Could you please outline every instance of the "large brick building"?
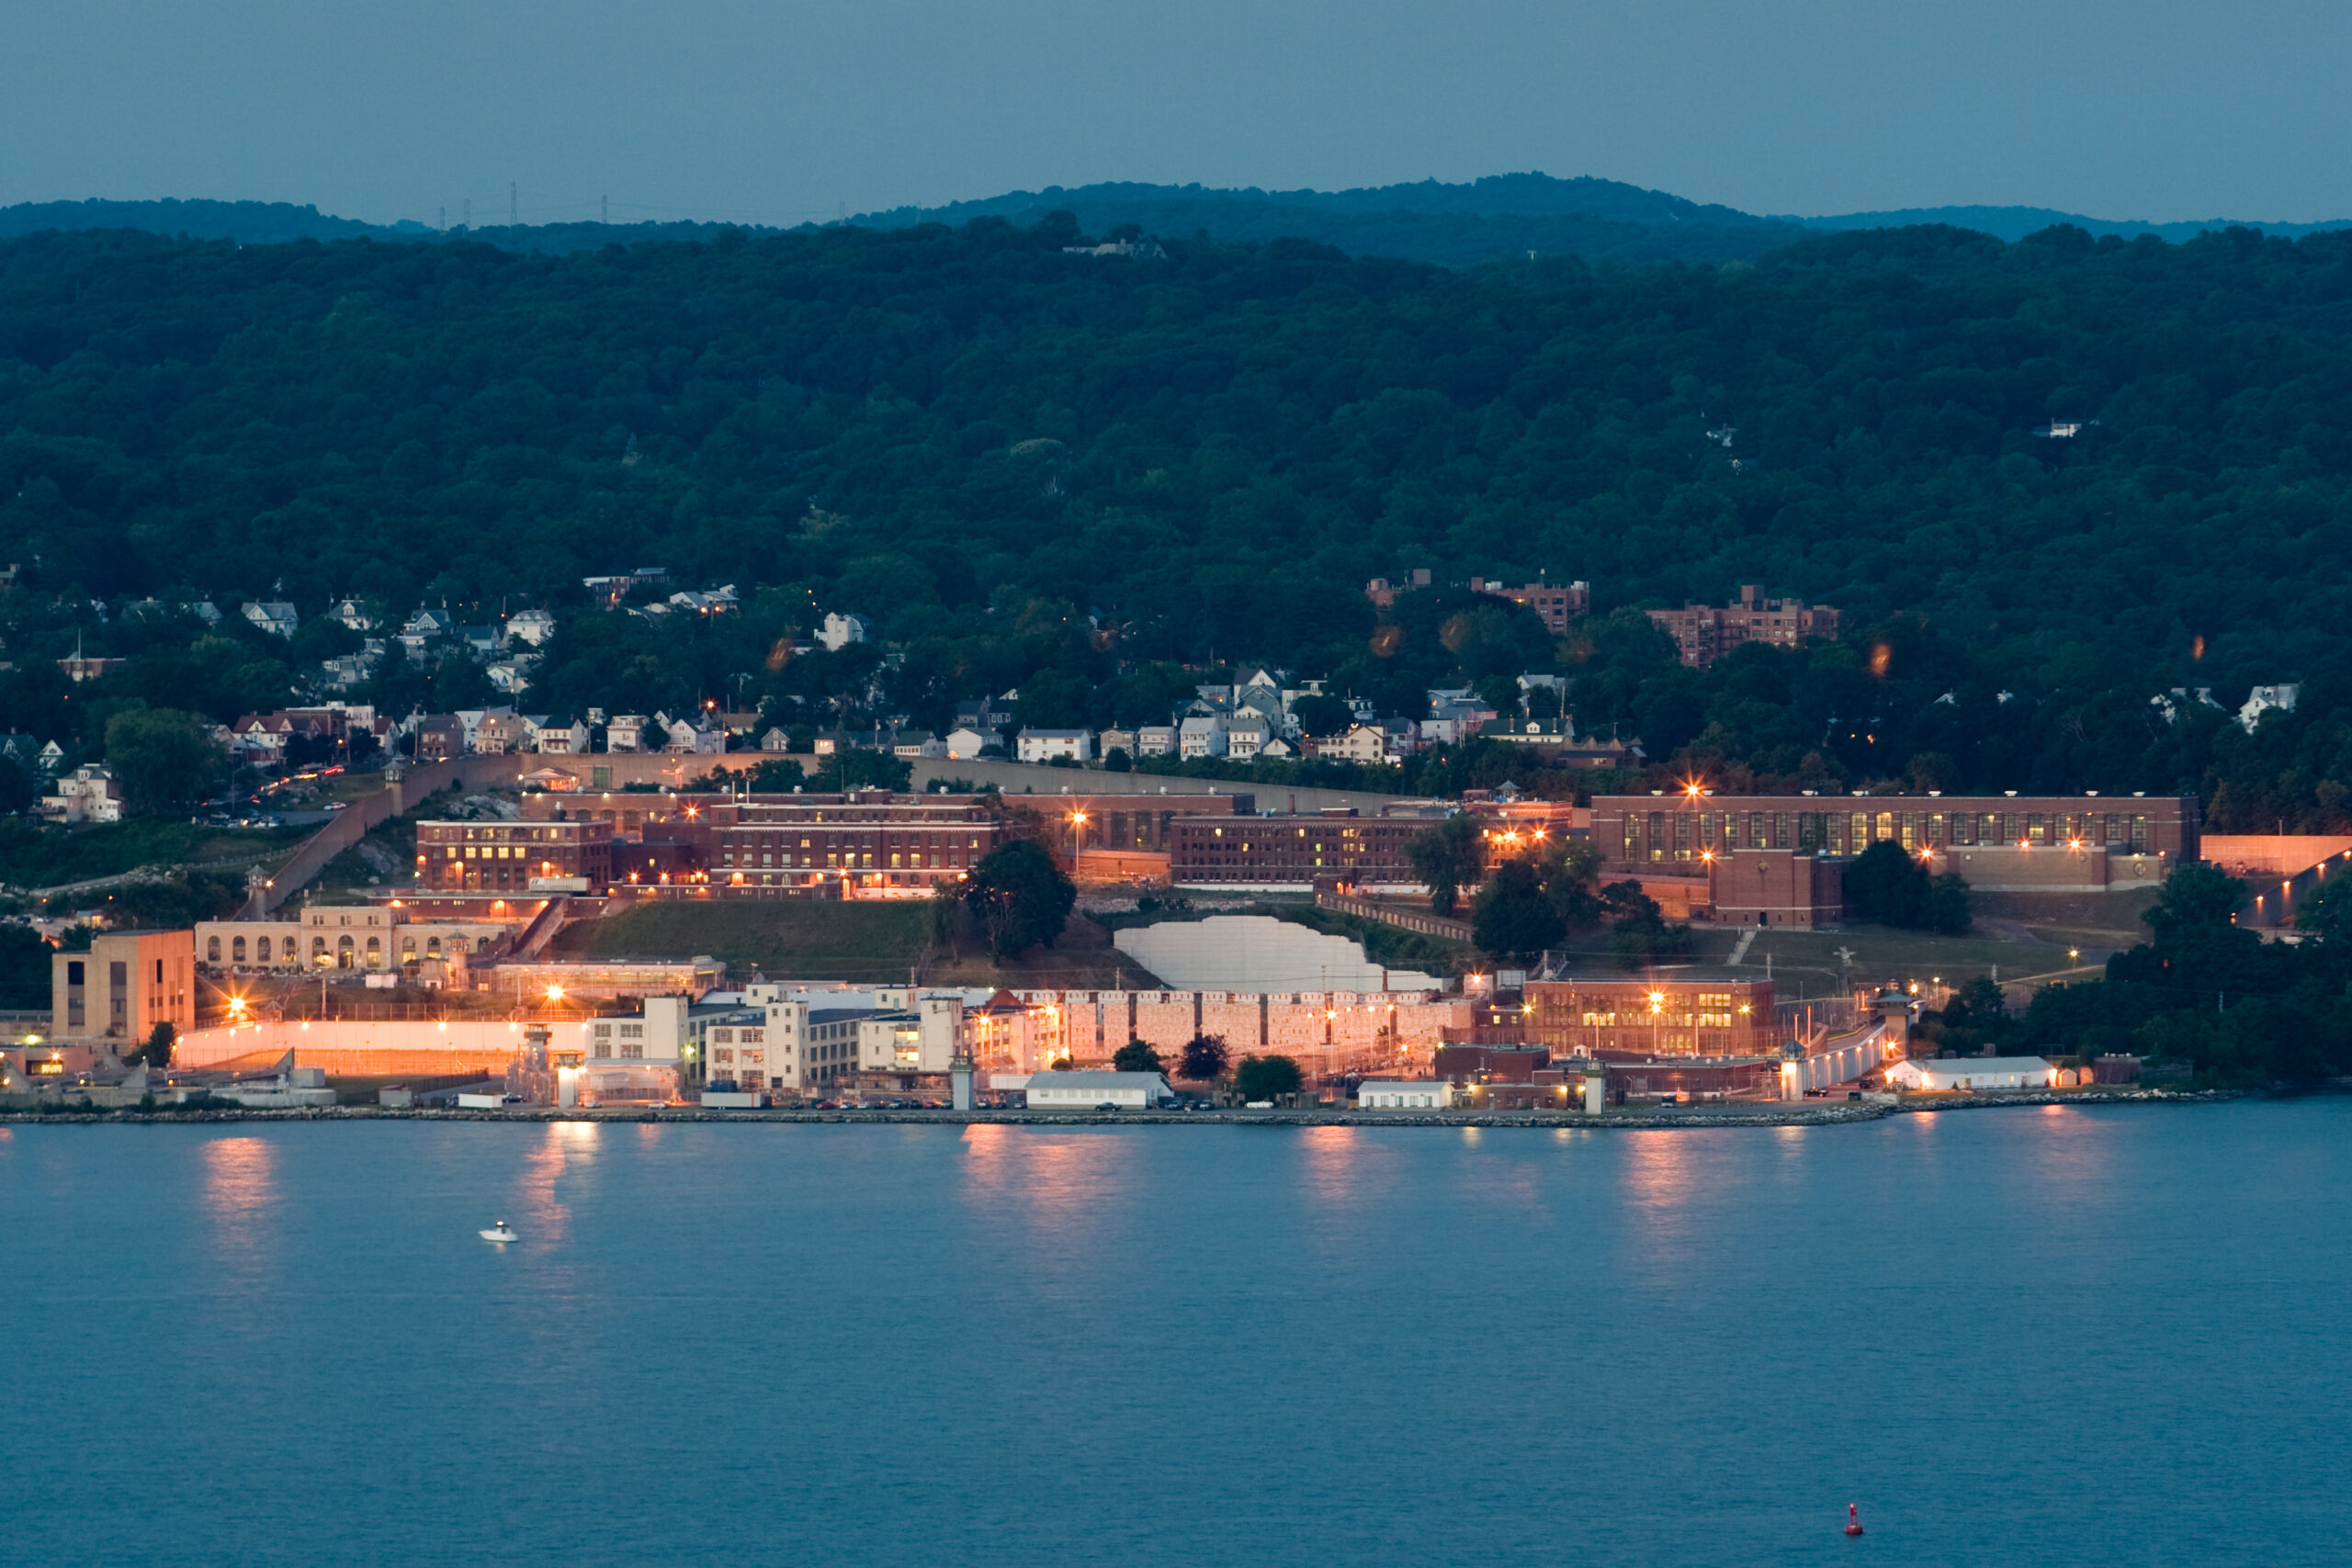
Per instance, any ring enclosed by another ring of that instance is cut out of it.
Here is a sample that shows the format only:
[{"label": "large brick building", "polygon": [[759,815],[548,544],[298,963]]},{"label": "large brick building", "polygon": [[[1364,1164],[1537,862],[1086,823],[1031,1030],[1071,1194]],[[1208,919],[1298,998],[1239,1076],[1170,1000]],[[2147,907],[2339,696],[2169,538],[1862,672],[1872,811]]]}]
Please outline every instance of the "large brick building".
[{"label": "large brick building", "polygon": [[1362,818],[1351,807],[1309,815],[1286,813],[1227,818],[1179,817],[1170,826],[1170,881],[1177,886],[1259,890],[1306,888],[1320,885],[1406,890],[1419,885],[1405,852],[1409,840],[1430,825],[1419,818]]},{"label": "large brick building", "polygon": [[[1982,891],[2095,892],[2159,883],[2174,865],[2198,855],[2199,806],[2195,796],[1723,796],[1688,793],[1593,797],[1589,829],[1613,875],[1635,875],[1662,904],[1681,904],[1727,923],[1809,926],[1837,921],[1842,902],[1842,863],[1877,841],[1891,841],[1925,859],[1935,872],[1955,871]],[[1673,885],[1688,884],[1678,901]]]},{"label": "large brick building", "polygon": [[1646,611],[1651,620],[1674,637],[1682,664],[1702,668],[1744,643],[1758,642],[1780,647],[1795,647],[1808,639],[1835,640],[1838,634],[1839,612],[1833,607],[1812,605],[1794,598],[1767,598],[1757,585],[1743,585],[1738,604],[1722,608],[1688,603],[1682,609]]},{"label": "large brick building", "polygon": [[685,806],[704,870],[712,887],[816,889],[830,885],[866,891],[924,890],[963,879],[999,841],[1004,830],[992,806],[973,796],[900,795],[876,790],[830,795],[693,796]]},{"label": "large brick building", "polygon": [[514,822],[424,821],[417,824],[417,881],[426,890],[454,892],[601,891],[614,881],[614,837],[608,824],[576,820],[526,820]]},{"label": "large brick building", "polygon": [[1566,636],[1573,621],[1586,615],[1590,610],[1590,583],[1579,581],[1559,584],[1538,582],[1510,588],[1498,581],[1472,578],[1472,592],[1505,598],[1533,610],[1555,636]]}]

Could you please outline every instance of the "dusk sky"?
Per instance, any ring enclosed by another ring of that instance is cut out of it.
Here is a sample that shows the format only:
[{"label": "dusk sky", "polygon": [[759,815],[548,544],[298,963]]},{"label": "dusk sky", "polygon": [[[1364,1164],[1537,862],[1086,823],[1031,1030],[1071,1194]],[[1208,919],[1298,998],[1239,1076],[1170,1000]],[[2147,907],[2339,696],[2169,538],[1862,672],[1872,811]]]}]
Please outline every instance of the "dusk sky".
[{"label": "dusk sky", "polygon": [[2352,32],[2341,6],[2297,0],[1827,0],[1767,5],[1752,0],[17,0],[0,11],[0,203],[94,197],[284,199],[371,220],[504,218],[512,180],[526,223],[592,218],[609,196],[614,220],[692,217],[776,223],[1106,179],[1321,189],[1524,170],[1616,178],[1758,212],[1805,214],[1959,203],[2041,205],[2111,219],[2314,220],[2351,216]]}]

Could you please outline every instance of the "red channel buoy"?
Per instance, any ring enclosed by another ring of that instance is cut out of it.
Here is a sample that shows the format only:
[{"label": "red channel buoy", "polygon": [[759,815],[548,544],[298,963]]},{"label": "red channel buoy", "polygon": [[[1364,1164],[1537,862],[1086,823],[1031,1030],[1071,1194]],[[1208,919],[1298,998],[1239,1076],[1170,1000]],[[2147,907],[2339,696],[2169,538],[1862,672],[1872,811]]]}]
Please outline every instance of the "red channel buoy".
[{"label": "red channel buoy", "polygon": [[1849,1517],[1844,1532],[1849,1537],[1861,1536],[1865,1531],[1859,1518],[1858,1505],[1849,1504]]}]

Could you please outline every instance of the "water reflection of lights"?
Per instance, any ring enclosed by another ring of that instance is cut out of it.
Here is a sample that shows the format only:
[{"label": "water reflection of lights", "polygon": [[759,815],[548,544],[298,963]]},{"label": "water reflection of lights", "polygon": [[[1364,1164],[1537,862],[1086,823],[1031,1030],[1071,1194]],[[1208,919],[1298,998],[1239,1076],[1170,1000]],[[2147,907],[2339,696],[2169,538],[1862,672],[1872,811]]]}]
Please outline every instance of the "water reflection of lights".
[{"label": "water reflection of lights", "polygon": [[261,1225],[275,1200],[275,1147],[262,1137],[247,1135],[209,1139],[201,1147],[203,1206],[215,1223],[215,1239],[224,1253],[250,1258],[264,1242]]},{"label": "water reflection of lights", "polygon": [[525,1221],[517,1226],[529,1243],[552,1244],[563,1240],[568,1232],[569,1208],[558,1195],[558,1184],[576,1161],[584,1167],[595,1157],[602,1126],[594,1121],[560,1121],[548,1123],[545,1135],[527,1156],[518,1186],[518,1210]]},{"label": "water reflection of lights", "polygon": [[1351,1125],[1316,1127],[1306,1131],[1303,1140],[1307,1182],[1316,1199],[1326,1202],[1338,1202],[1359,1195],[1360,1164],[1365,1150],[1360,1130]]},{"label": "water reflection of lights", "polygon": [[1680,1207],[1692,1196],[1694,1138],[1690,1132],[1682,1130],[1632,1131],[1626,1134],[1625,1183],[1631,1201],[1655,1209]]}]

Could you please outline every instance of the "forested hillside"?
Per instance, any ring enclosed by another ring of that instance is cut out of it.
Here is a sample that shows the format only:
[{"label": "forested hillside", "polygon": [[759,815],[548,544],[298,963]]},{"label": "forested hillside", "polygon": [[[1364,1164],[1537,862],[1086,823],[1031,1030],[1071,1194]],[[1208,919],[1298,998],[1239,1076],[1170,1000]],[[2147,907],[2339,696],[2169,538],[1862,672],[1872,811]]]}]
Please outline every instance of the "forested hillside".
[{"label": "forested hillside", "polygon": [[[2352,761],[2340,628],[2352,606],[2352,235],[2278,241],[2238,231],[2174,245],[2052,231],[2014,245],[1939,228],[1823,236],[1739,265],[1597,270],[1566,257],[1450,271],[1285,243],[1238,248],[1168,239],[1165,259],[1064,254],[1079,226],[981,221],[526,256],[474,245],[343,242],[248,248],[121,233],[34,236],[0,244],[0,549],[17,565],[0,727],[42,733],[80,724],[44,660],[83,635],[92,653],[139,641],[149,661],[108,688],[220,709],[257,702],[322,650],[180,626],[133,630],[59,602],[204,591],[223,601],[277,591],[314,617],[331,594],[448,604],[464,617],[540,601],[565,621],[533,705],[803,697],[836,718],[869,717],[863,669],[780,657],[775,642],[827,608],[869,615],[906,653],[879,705],[933,719],[956,697],[1020,685],[1032,716],[1157,720],[1188,662],[1275,660],[1410,712],[1430,681],[1562,671],[1580,725],[1640,736],[1654,758],[1699,757],[1721,778],[1901,779],[1921,753],[1944,784],[2019,788],[2204,786],[2222,821],[2342,821]],[[1745,581],[1845,608],[1849,638],[1801,655],[1745,654],[1702,675],[1682,671],[1631,606],[1724,597]],[[1588,578],[1600,613],[1556,646],[1521,612],[1437,593],[1408,596],[1384,628],[1361,587],[1420,565],[1446,578]],[[589,611],[580,577],[659,562],[684,581],[737,583],[746,613],[687,627]],[[2233,708],[2250,683],[2302,680],[2302,706],[2250,738],[2193,698],[2167,723],[2149,699],[2181,685]],[[401,674],[387,701],[455,696]],[[2099,422],[2070,441],[2035,436],[2052,418]]]}]

